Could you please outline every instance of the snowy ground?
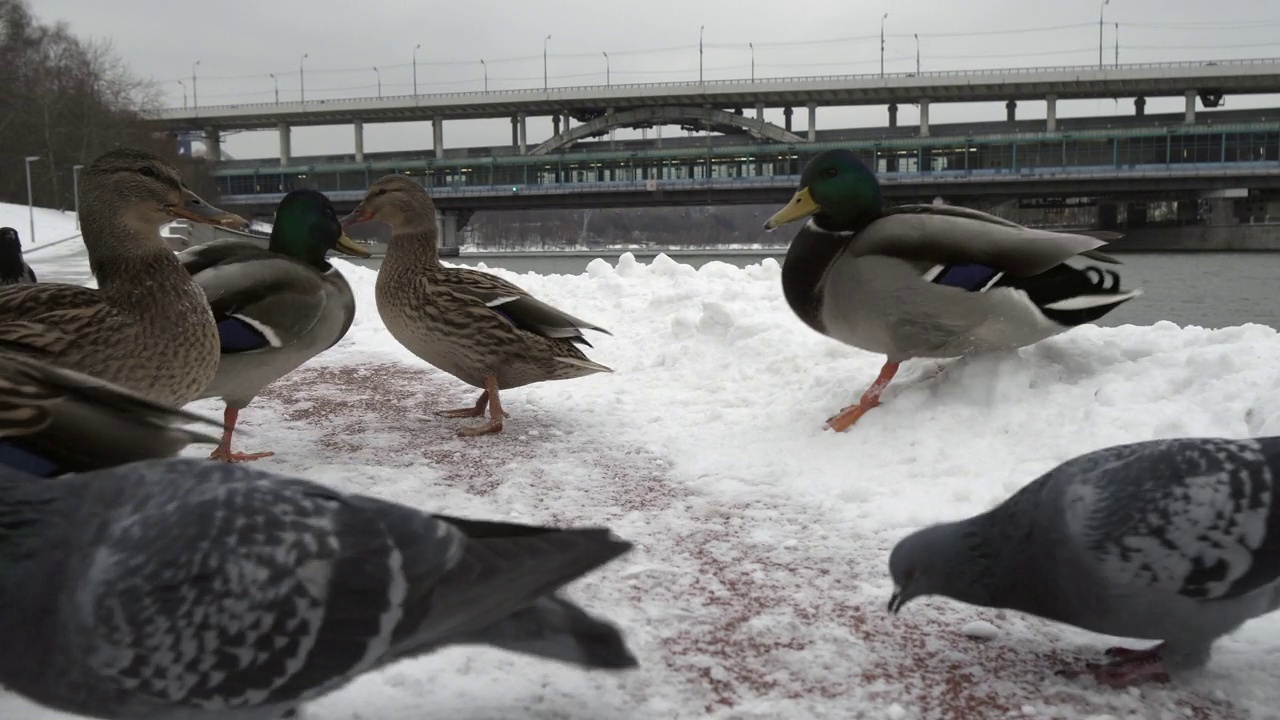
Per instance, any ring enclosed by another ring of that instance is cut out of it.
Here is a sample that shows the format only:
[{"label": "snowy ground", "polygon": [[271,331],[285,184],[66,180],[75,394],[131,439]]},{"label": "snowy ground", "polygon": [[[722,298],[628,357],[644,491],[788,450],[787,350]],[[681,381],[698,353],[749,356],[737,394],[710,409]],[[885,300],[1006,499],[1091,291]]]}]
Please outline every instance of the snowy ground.
[{"label": "snowy ground", "polygon": [[[612,329],[614,336],[592,337],[592,358],[616,369],[614,374],[507,391],[503,403],[512,415],[502,435],[463,440],[453,433],[462,421],[436,419],[430,411],[470,404],[476,392],[421,362],[390,339],[375,313],[372,270],[337,261],[357,292],[360,314],[343,342],[275,386],[243,413],[238,449],[278,451],[258,466],[449,513],[526,522],[605,524],[638,545],[634,552],[574,586],[571,595],[622,624],[643,667],[626,675],[594,673],[480,649],[453,649],[370,676],[310,707],[313,720],[728,718],[1165,718],[1234,719],[1274,717],[1280,704],[1280,614],[1254,622],[1220,643],[1208,670],[1168,686],[1116,692],[1054,673],[1098,658],[1109,639],[1018,615],[925,599],[890,617],[887,550],[917,526],[980,512],[1064,459],[1101,446],[1162,436],[1280,434],[1280,339],[1273,328],[1255,325],[1215,330],[1161,323],[1151,327],[1082,328],[1014,354],[956,361],[934,377],[935,363],[910,363],[877,409],[846,435],[824,432],[823,420],[862,392],[882,360],[823,339],[793,317],[781,298],[777,262],[740,269],[714,262],[697,272],[663,257],[643,266],[624,254],[614,265],[599,259],[581,276],[503,275],[555,305]],[[28,252],[41,280],[88,278],[77,241]],[[51,720],[62,717],[0,694],[0,718]],[[73,220],[52,213],[38,217],[44,239],[74,234]],[[991,640],[969,639],[961,628],[979,619],[999,628]],[[26,228],[24,210],[0,206],[0,222]],[[215,415],[221,407],[207,400],[193,406]]]}]

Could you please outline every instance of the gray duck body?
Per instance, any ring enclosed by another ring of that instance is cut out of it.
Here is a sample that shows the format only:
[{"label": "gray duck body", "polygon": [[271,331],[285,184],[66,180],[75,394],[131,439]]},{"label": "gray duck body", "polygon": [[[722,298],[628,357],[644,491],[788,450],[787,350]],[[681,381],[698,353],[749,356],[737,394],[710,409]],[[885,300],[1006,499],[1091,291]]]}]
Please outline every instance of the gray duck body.
[{"label": "gray duck body", "polygon": [[34,701],[60,711],[109,720],[270,720],[386,664],[453,644],[478,643],[594,668],[625,669],[636,664],[618,630],[555,594],[563,585],[623,554],[631,547],[602,529],[560,530],[437,517],[407,507],[237,466],[185,458],[137,463],[97,472],[41,480],[0,469],[0,630],[7,640],[0,648],[0,684]]},{"label": "gray duck body", "polygon": [[[1070,460],[1038,479],[989,512],[964,521],[927,528],[902,541],[890,561],[896,579],[931,556],[909,595],[942,594],[967,603],[1020,611],[1107,635],[1164,641],[1165,666],[1174,671],[1196,668],[1209,661],[1211,644],[1249,620],[1280,608],[1280,437],[1245,440],[1190,438],[1151,441],[1105,448]],[[953,569],[924,578],[943,565]]]},{"label": "gray duck body", "polygon": [[889,210],[860,230],[835,232],[822,229],[817,218],[808,220],[790,245],[783,268],[783,291],[793,311],[813,329],[851,346],[886,355],[891,363],[913,358],[945,358],[1024,347],[1094,319],[1137,294],[1119,292],[1118,277],[1094,269],[1081,271],[1063,263],[1078,255],[1092,255],[1105,242],[1090,236],[1032,230],[981,212],[948,206],[908,205]]},{"label": "gray duck body", "polygon": [[610,369],[589,360],[578,344],[587,344],[580,328],[602,329],[571,316],[530,296],[524,289],[492,275],[475,270],[442,266],[437,256],[434,238],[424,233],[404,232],[393,235],[375,283],[378,312],[391,335],[403,346],[428,363],[477,388],[485,388],[486,376],[497,376],[499,389],[513,388],[537,382],[578,378]]},{"label": "gray duck body", "polygon": [[223,399],[228,408],[245,409],[261,390],[340,341],[353,324],[357,304],[349,284],[339,270],[330,263],[321,271],[302,261],[264,249],[248,241],[224,240],[190,248],[178,254],[180,262],[205,292],[216,319],[240,318],[269,329],[271,342],[262,348],[244,350],[222,346],[216,374],[199,397]]}]

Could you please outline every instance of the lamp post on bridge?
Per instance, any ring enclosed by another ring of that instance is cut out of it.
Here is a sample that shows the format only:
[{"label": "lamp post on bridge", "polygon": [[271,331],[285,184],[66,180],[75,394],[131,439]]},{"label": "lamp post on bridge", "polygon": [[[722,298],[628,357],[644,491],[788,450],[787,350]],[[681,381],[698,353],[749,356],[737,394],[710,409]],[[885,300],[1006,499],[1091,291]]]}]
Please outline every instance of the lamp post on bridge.
[{"label": "lamp post on bridge", "polygon": [[610,63],[608,53],[602,51],[605,59],[606,65],[606,87],[611,87],[610,68]]},{"label": "lamp post on bridge", "polygon": [[918,33],[915,33],[914,36],[916,44],[916,73],[918,77],[921,73],[920,50],[920,43]]},{"label": "lamp post on bridge", "polygon": [[880,76],[884,77],[884,64],[885,42],[885,22],[889,13],[885,12],[882,17],[880,32]]},{"label": "lamp post on bridge", "polygon": [[413,93],[416,97],[418,93],[417,76],[416,53],[421,46],[420,42],[419,44],[415,45],[413,52]]},{"label": "lamp post on bridge", "polygon": [[299,65],[300,81],[300,102],[305,103],[305,74],[304,65],[305,61],[310,55],[305,53],[301,56]]},{"label": "lamp post on bridge", "polygon": [[484,91],[487,95],[488,89],[488,84],[487,65],[484,59],[481,59],[480,62],[482,66],[483,73],[484,79]]},{"label": "lamp post on bridge", "polygon": [[192,103],[193,109],[198,109],[198,94],[196,69],[201,63],[201,61],[196,61],[192,67]]},{"label": "lamp post on bridge", "polygon": [[699,33],[699,84],[703,83],[703,63],[704,47],[703,40],[705,28],[705,25],[701,25]]},{"label": "lamp post on bridge", "polygon": [[372,68],[375,73],[377,78],[377,97],[380,98],[382,97],[382,87],[380,73],[379,69],[375,66]]},{"label": "lamp post on bridge", "polygon": [[1109,4],[1109,0],[1104,0],[1100,7],[1099,24],[1099,67],[1103,68],[1103,22],[1105,11],[1105,7]]},{"label": "lamp post on bridge", "polygon": [[548,56],[548,43],[552,36],[551,34],[548,34],[544,40],[544,50],[543,54],[544,66],[544,91],[548,90],[548,64],[547,60]]},{"label": "lamp post on bridge", "polygon": [[754,47],[754,43],[749,43],[750,54],[751,58],[750,63],[750,77],[752,82],[754,82],[755,76],[755,66]]},{"label": "lamp post on bridge", "polygon": [[181,86],[183,95],[183,110],[187,109],[188,105],[187,90],[185,83],[179,78],[176,82]]},{"label": "lamp post on bridge", "polygon": [[274,91],[275,103],[279,105],[279,86],[278,79],[273,73],[269,73],[269,77],[273,80],[274,86]]}]

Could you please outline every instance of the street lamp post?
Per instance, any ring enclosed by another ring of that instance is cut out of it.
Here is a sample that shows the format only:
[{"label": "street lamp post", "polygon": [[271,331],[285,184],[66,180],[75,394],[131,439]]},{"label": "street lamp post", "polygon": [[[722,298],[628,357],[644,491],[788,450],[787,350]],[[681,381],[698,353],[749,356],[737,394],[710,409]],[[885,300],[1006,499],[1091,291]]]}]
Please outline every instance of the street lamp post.
[{"label": "street lamp post", "polygon": [[29,237],[34,245],[36,237],[34,226],[33,191],[31,177],[30,165],[33,161],[41,159],[40,156],[26,156],[25,161],[26,185],[27,189],[29,216]]},{"label": "street lamp post", "polygon": [[185,83],[180,79],[176,82],[181,86],[183,95],[183,110],[187,109],[188,105],[187,90]]},{"label": "street lamp post", "polygon": [[703,60],[704,48],[703,41],[705,25],[700,26],[699,39],[699,83],[703,83]]},{"label": "street lamp post", "polygon": [[754,47],[754,43],[749,43],[751,62],[750,61],[751,69],[750,74],[752,83],[754,82],[755,76],[755,66]]},{"label": "street lamp post", "polygon": [[201,63],[201,61],[196,61],[192,67],[192,105],[194,109],[198,109],[198,94],[196,69]]},{"label": "street lamp post", "polygon": [[416,97],[418,93],[417,76],[416,51],[422,46],[418,43],[413,50],[413,93]]},{"label": "street lamp post", "polygon": [[487,95],[488,89],[488,84],[487,65],[484,59],[481,59],[480,62],[482,65],[483,74],[484,78],[484,91]]},{"label": "street lamp post", "polygon": [[917,77],[921,73],[920,51],[920,43],[918,34],[917,32],[914,36],[916,44],[916,71]]},{"label": "street lamp post", "polygon": [[305,103],[305,78],[304,65],[305,61],[309,56],[309,54],[303,54],[300,59],[299,71],[300,73],[300,101]]},{"label": "street lamp post", "polygon": [[880,31],[880,76],[884,77],[884,63],[885,41],[885,22],[889,13],[886,12],[882,17],[882,21]]},{"label": "street lamp post", "polygon": [[76,228],[80,229],[80,219],[79,215],[80,209],[79,200],[78,179],[79,171],[85,166],[81,164],[73,165],[73,194],[76,217]]},{"label": "street lamp post", "polygon": [[544,51],[543,55],[544,63],[544,91],[548,89],[548,64],[547,60],[548,54],[548,43],[552,36],[551,34],[548,34],[544,40]]},{"label": "street lamp post", "polygon": [[376,66],[372,68],[376,75],[377,79],[377,94],[378,98],[382,98],[382,87],[381,83],[380,72]]},{"label": "street lamp post", "polygon": [[1103,67],[1103,19],[1105,11],[1105,7],[1109,4],[1109,0],[1104,0],[1100,7],[1099,24],[1099,67]]},{"label": "street lamp post", "polygon": [[1119,22],[1114,23],[1115,35],[1115,65],[1118,69],[1119,61]]},{"label": "street lamp post", "polygon": [[278,78],[273,74],[275,73],[270,73],[269,76],[273,81],[274,85],[274,91],[275,103],[279,105],[279,87]]},{"label": "street lamp post", "polygon": [[611,88],[610,67],[610,63],[608,53],[602,51],[606,62],[606,86]]}]

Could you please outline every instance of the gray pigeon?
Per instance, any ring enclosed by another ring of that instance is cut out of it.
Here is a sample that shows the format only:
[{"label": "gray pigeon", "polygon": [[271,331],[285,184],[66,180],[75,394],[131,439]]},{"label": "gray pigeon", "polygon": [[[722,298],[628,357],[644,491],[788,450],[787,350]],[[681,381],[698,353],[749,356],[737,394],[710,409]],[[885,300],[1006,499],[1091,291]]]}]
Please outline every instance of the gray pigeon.
[{"label": "gray pigeon", "polygon": [[143,461],[106,470],[42,479],[0,467],[0,671],[0,684],[32,701],[63,712],[111,720],[274,720],[372,670],[452,644],[482,644],[592,668],[625,669],[638,665],[618,630],[556,594],[566,584],[627,552],[631,546],[603,529],[556,529],[457,519],[244,467],[188,458]]},{"label": "gray pigeon", "polygon": [[1163,641],[1145,650],[1109,649],[1110,662],[1086,666],[1099,682],[1118,687],[1149,680],[1168,681],[1169,674],[1199,668],[1209,661],[1211,644],[1248,620],[1280,608],[1280,437],[1241,440],[1206,438],[1166,439],[1110,447],[1073,458],[1045,474],[990,511],[962,521],[932,526],[906,537],[893,549],[889,563],[896,589],[888,608],[895,613],[912,598],[938,594],[974,605],[1012,609],[1108,635]]}]

